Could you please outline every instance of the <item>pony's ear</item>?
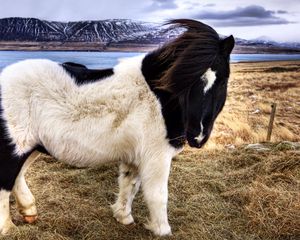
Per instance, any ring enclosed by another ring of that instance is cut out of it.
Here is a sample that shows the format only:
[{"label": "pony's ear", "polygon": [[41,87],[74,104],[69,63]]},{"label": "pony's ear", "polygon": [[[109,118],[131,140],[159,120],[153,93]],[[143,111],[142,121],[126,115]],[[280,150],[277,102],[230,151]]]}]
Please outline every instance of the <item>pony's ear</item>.
[{"label": "pony's ear", "polygon": [[234,37],[231,34],[230,36],[222,40],[221,39],[220,46],[220,50],[223,55],[228,56],[229,56],[232,51],[234,47],[235,43]]}]

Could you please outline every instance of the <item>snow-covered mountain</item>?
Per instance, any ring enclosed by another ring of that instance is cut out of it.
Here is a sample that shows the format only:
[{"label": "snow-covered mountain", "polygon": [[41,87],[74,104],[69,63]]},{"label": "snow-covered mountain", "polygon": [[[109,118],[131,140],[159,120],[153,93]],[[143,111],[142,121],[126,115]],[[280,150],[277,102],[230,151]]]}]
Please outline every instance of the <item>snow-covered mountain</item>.
[{"label": "snow-covered mountain", "polygon": [[0,20],[0,41],[50,41],[73,42],[95,42],[110,43],[132,41],[136,40],[145,43],[157,43],[166,40],[169,36],[161,33],[162,29],[158,25],[124,19],[115,19],[96,21],[63,22],[55,22],[45,21],[33,18],[5,18]]},{"label": "snow-covered mountain", "polygon": [[262,44],[268,46],[273,46],[289,48],[300,48],[300,43],[296,42],[278,42],[274,40],[267,36],[261,36],[259,37],[254,39],[248,40],[241,39],[242,42],[243,40],[245,44]]},{"label": "snow-covered mountain", "polygon": [[[176,29],[165,31],[167,27],[162,27],[158,24],[136,21],[125,19],[113,19],[97,21],[60,22],[54,22],[41,20],[33,18],[5,18],[0,20],[0,42],[50,42],[73,43],[100,43],[104,46],[114,45],[115,44],[119,45],[134,44],[144,45],[151,44],[159,44],[175,37],[181,33],[182,29]],[[262,38],[251,40],[236,38],[237,47],[254,48],[258,47],[266,49],[269,48],[283,48],[292,49],[296,51],[300,51],[300,43],[279,43],[266,38]]]}]

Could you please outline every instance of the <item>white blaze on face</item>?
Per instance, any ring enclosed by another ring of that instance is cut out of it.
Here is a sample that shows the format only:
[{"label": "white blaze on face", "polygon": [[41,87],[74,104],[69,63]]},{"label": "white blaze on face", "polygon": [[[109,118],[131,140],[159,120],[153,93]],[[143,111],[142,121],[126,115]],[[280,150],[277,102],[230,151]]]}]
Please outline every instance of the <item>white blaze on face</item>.
[{"label": "white blaze on face", "polygon": [[199,143],[205,138],[205,135],[203,133],[203,129],[204,131],[202,122],[200,122],[200,133],[197,137],[193,138]]},{"label": "white blaze on face", "polygon": [[213,85],[216,79],[216,72],[211,70],[211,68],[209,68],[201,77],[201,79],[205,82],[204,93],[205,94]]}]

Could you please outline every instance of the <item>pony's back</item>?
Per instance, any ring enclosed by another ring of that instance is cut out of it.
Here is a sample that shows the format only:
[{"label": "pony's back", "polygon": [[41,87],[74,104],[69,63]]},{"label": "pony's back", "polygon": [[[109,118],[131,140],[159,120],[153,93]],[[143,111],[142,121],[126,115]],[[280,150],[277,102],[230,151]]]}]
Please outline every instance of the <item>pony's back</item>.
[{"label": "pony's back", "polygon": [[18,152],[23,153],[39,144],[45,147],[49,153],[59,159],[76,166],[89,166],[98,165],[108,161],[122,159],[130,159],[142,149],[140,139],[148,139],[150,134],[155,138],[161,138],[163,142],[165,133],[159,102],[149,88],[141,72],[141,66],[142,56],[122,60],[114,69],[114,74],[106,79],[83,85],[77,85],[75,80],[66,72],[60,64],[47,60],[26,60],[7,67],[1,74],[1,80],[2,104],[4,108],[3,116],[9,124],[8,129],[10,135],[18,147]]}]

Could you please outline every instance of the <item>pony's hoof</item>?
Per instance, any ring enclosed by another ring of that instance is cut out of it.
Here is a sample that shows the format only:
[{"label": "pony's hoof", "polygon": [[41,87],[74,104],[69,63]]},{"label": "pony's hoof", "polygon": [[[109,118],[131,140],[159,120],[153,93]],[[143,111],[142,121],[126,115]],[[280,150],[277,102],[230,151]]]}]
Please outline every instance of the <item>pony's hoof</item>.
[{"label": "pony's hoof", "polygon": [[125,210],[116,203],[117,204],[111,205],[111,207],[113,211],[113,217],[120,223],[125,225],[129,225],[134,223],[134,220],[130,212],[125,212]]},{"label": "pony's hoof", "polygon": [[129,215],[124,217],[118,216],[120,217],[115,217],[118,222],[124,225],[127,225],[134,224],[134,220],[131,214]]},{"label": "pony's hoof", "polygon": [[167,224],[162,224],[158,226],[159,225],[149,223],[147,224],[145,224],[145,228],[151,231],[157,236],[171,236],[172,234],[170,226]]},{"label": "pony's hoof", "polygon": [[23,216],[24,222],[31,224],[37,221],[38,217],[37,215],[33,215],[31,216]]}]

